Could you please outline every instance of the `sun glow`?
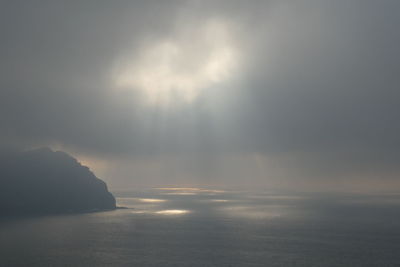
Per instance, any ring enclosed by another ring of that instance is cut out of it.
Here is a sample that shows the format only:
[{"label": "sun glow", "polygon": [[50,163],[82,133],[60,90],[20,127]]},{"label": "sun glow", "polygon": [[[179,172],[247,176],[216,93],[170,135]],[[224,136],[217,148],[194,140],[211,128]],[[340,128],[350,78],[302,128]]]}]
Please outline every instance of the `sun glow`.
[{"label": "sun glow", "polygon": [[190,27],[190,29],[181,29],[174,37],[160,40],[146,46],[140,54],[120,61],[114,77],[117,87],[121,88],[138,90],[143,96],[149,105],[168,106],[174,103],[192,103],[200,94],[202,89],[209,88],[228,79],[237,63],[237,54],[231,34],[226,23],[219,20],[209,20],[201,27]]}]

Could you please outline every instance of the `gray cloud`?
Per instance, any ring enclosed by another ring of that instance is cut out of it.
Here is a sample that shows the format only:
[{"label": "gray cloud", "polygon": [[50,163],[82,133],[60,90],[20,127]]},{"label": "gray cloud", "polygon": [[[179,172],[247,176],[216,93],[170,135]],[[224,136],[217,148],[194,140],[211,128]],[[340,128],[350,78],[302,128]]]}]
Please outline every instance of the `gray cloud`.
[{"label": "gray cloud", "polygon": [[[118,186],[144,184],[151,178],[151,184],[193,183],[206,184],[247,184],[289,187],[331,187],[336,184],[363,188],[381,183],[388,186],[397,185],[399,156],[398,91],[399,35],[397,29],[400,4],[396,1],[306,1],[142,1],[114,1],[75,3],[63,1],[40,1],[33,3],[14,1],[5,2],[1,10],[0,78],[0,144],[14,144],[25,147],[48,145],[66,150],[81,158],[113,185]],[[121,90],[112,82],[112,75],[118,62],[125,59],[136,65],[151,47],[163,42],[184,46],[189,61],[178,64],[179,75],[187,74],[187,69],[197,70],[209,53],[201,51],[203,28],[209,21],[218,21],[227,26],[231,46],[238,52],[237,65],[229,78],[220,83],[207,83],[207,88],[201,88],[195,101],[168,107],[147,106],[137,84],[131,85],[131,90]]]}]

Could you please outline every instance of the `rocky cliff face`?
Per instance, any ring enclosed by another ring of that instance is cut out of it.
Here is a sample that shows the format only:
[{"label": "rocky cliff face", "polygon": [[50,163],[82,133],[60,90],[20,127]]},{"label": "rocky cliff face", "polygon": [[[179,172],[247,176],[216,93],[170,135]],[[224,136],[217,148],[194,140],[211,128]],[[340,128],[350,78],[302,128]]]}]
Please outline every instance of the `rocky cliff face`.
[{"label": "rocky cliff face", "polygon": [[43,148],[24,152],[9,152],[0,154],[0,215],[24,214],[43,214],[73,212],[81,212],[98,210],[115,209],[116,205],[115,199],[112,194],[108,191],[105,183],[99,179],[86,167],[82,165],[75,159],[66,153],[58,151],[54,152],[47,148]]}]

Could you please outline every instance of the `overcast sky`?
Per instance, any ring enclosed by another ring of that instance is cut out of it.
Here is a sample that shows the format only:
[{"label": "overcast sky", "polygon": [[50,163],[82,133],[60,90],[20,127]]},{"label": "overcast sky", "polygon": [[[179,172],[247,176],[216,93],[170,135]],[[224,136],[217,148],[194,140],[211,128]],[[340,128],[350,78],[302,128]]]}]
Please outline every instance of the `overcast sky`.
[{"label": "overcast sky", "polygon": [[2,1],[0,12],[0,144],[25,148],[47,146],[68,152],[87,165],[113,188],[168,185],[239,186],[309,190],[392,190],[400,187],[399,65],[400,61],[400,0],[346,0],[256,1]]}]

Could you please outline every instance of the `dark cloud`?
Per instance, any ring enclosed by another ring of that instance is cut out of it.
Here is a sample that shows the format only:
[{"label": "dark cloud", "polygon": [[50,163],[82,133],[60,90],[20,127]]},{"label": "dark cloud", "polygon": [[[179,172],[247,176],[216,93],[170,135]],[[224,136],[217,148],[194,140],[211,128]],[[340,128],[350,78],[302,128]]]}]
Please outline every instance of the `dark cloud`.
[{"label": "dark cloud", "polygon": [[267,71],[261,72],[255,67],[249,75],[248,81],[249,95],[244,105],[246,108],[239,120],[245,123],[240,128],[248,138],[250,146],[268,152],[287,152],[292,151],[314,153],[319,164],[321,156],[333,164],[342,161],[357,168],[359,161],[365,160],[365,164],[397,164],[399,157],[398,149],[400,128],[396,120],[400,110],[397,104],[399,79],[397,67],[400,58],[395,44],[400,42],[400,36],[396,30],[398,19],[394,11],[399,9],[398,3],[386,1],[382,3],[353,1],[344,2],[318,4],[315,8],[297,10],[295,5],[287,8],[283,17],[288,18],[283,24],[278,24],[269,40],[264,40],[266,46],[272,54],[258,60],[254,66],[266,66]]}]

